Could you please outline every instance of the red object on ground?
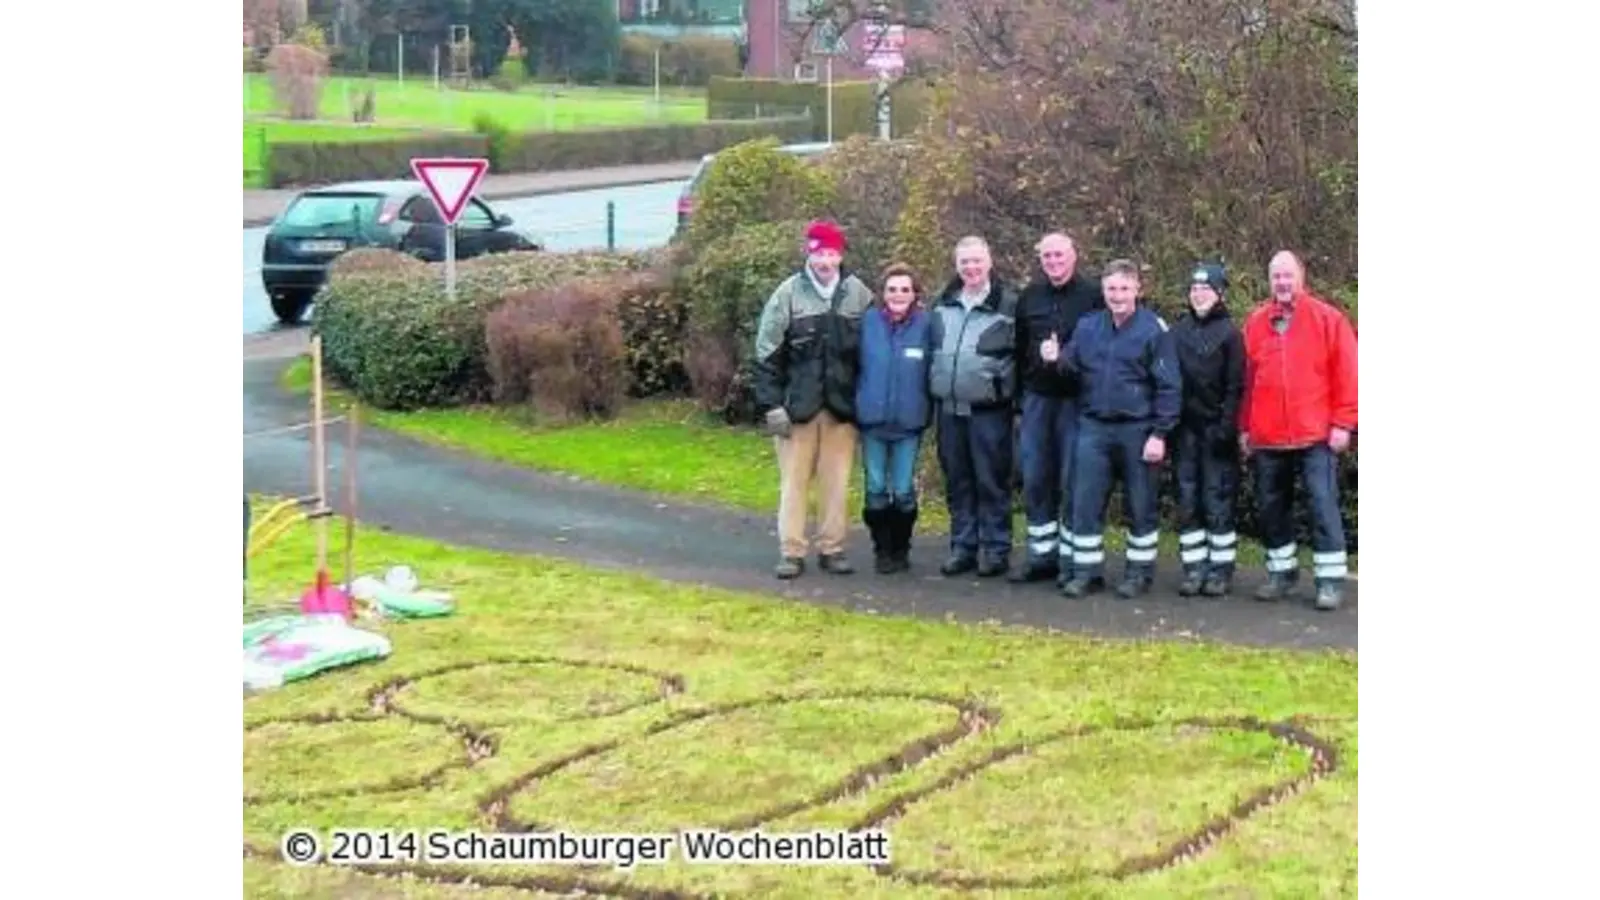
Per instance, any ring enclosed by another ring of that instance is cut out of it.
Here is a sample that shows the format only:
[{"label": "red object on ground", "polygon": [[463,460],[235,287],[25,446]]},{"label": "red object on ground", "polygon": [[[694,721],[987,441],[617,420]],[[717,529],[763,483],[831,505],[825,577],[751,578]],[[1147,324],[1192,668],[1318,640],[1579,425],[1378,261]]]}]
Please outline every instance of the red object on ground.
[{"label": "red object on ground", "polygon": [[318,570],[315,585],[302,595],[300,602],[301,612],[308,615],[317,614],[337,614],[348,620],[352,615],[353,610],[350,598],[339,588],[331,584],[326,570]]}]

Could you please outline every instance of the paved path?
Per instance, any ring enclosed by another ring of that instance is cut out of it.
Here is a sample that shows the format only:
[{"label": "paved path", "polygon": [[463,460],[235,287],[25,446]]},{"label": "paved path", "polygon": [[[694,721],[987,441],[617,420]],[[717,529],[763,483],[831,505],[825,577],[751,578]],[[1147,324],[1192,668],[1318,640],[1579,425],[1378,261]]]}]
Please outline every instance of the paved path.
[{"label": "paved path", "polygon": [[[946,549],[942,540],[923,538],[914,545],[912,573],[885,577],[864,570],[846,578],[814,572],[786,585],[769,576],[775,557],[774,517],[698,506],[485,461],[374,428],[363,429],[358,476],[360,516],[365,523],[455,544],[563,557],[594,565],[643,572],[669,579],[771,593],[798,600],[874,612],[1009,623],[1118,637],[1194,638],[1262,646],[1355,649],[1357,644],[1356,584],[1351,585],[1345,610],[1321,614],[1301,603],[1261,604],[1245,597],[1260,576],[1242,575],[1239,594],[1224,601],[1186,600],[1171,592],[1176,577],[1168,560],[1160,576],[1161,590],[1137,601],[1119,601],[1106,594],[1078,602],[1061,598],[1048,583],[1013,587],[1002,580],[942,579],[935,570]],[[244,367],[245,432],[308,421],[308,402],[282,392],[277,379],[296,343],[286,337],[247,343]],[[308,436],[301,431],[250,437],[245,443],[244,480],[248,492],[310,493]],[[848,550],[859,565],[871,562],[865,531],[855,526]],[[329,464],[342,466],[341,441],[330,440]]]},{"label": "paved path", "polygon": [[[669,181],[687,178],[698,164],[698,159],[680,162],[551,172],[496,174],[487,175],[478,195],[485,199],[492,200]],[[257,190],[245,189],[243,193],[243,227],[254,227],[270,223],[297,193],[295,189],[275,189]]]}]

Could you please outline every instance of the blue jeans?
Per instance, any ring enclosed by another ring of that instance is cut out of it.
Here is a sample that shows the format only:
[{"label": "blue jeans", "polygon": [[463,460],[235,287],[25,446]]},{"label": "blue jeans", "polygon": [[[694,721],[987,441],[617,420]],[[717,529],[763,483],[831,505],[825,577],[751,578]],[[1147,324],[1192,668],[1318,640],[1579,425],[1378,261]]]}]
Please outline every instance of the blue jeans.
[{"label": "blue jeans", "polygon": [[1076,449],[1073,492],[1074,574],[1083,579],[1104,578],[1103,532],[1107,502],[1115,479],[1122,479],[1126,512],[1129,523],[1126,547],[1126,574],[1150,578],[1153,573],[1158,544],[1157,467],[1143,461],[1142,452],[1150,433],[1150,423],[1142,421],[1105,422],[1082,416]]},{"label": "blue jeans", "polygon": [[1266,569],[1275,575],[1293,577],[1298,571],[1297,547],[1292,509],[1296,476],[1305,486],[1309,506],[1315,580],[1319,583],[1341,584],[1347,576],[1347,559],[1340,507],[1337,457],[1324,442],[1302,449],[1278,450],[1263,449],[1254,452],[1259,526],[1267,557]]},{"label": "blue jeans", "polygon": [[893,506],[907,512],[917,506],[914,477],[921,440],[921,434],[889,440],[863,433],[861,438],[865,480],[865,504],[868,510],[886,509]]},{"label": "blue jeans", "polygon": [[1073,547],[1071,530],[1073,461],[1078,427],[1078,410],[1075,398],[1046,396],[1029,391],[1022,396],[1021,434],[1018,446],[1023,480],[1023,500],[1027,523],[1027,557],[1032,562],[1055,565],[1070,570]]}]

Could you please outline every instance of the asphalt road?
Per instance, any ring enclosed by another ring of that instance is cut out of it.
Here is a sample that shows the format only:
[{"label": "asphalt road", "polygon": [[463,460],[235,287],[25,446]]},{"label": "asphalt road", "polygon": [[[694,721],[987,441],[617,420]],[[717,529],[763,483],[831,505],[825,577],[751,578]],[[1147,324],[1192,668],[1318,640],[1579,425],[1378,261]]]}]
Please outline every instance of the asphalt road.
[{"label": "asphalt road", "polygon": [[[624,249],[642,249],[662,245],[669,239],[676,222],[676,202],[684,181],[673,181],[488,202],[491,207],[514,218],[513,227],[533,237],[554,251],[606,246],[606,201],[615,203],[616,245]],[[247,335],[273,331],[277,326],[261,284],[259,272],[265,227],[243,229],[243,333]]]}]

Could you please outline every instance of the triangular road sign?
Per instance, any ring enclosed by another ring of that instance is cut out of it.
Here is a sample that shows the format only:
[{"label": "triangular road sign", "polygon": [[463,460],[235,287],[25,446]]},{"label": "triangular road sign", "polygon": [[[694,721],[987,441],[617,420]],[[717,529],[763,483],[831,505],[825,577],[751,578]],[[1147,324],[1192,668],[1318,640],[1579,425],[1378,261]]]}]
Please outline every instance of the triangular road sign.
[{"label": "triangular road sign", "polygon": [[488,160],[479,158],[419,158],[411,160],[411,167],[414,174],[426,187],[445,222],[452,225],[458,220],[468,201],[480,184],[488,169]]}]

